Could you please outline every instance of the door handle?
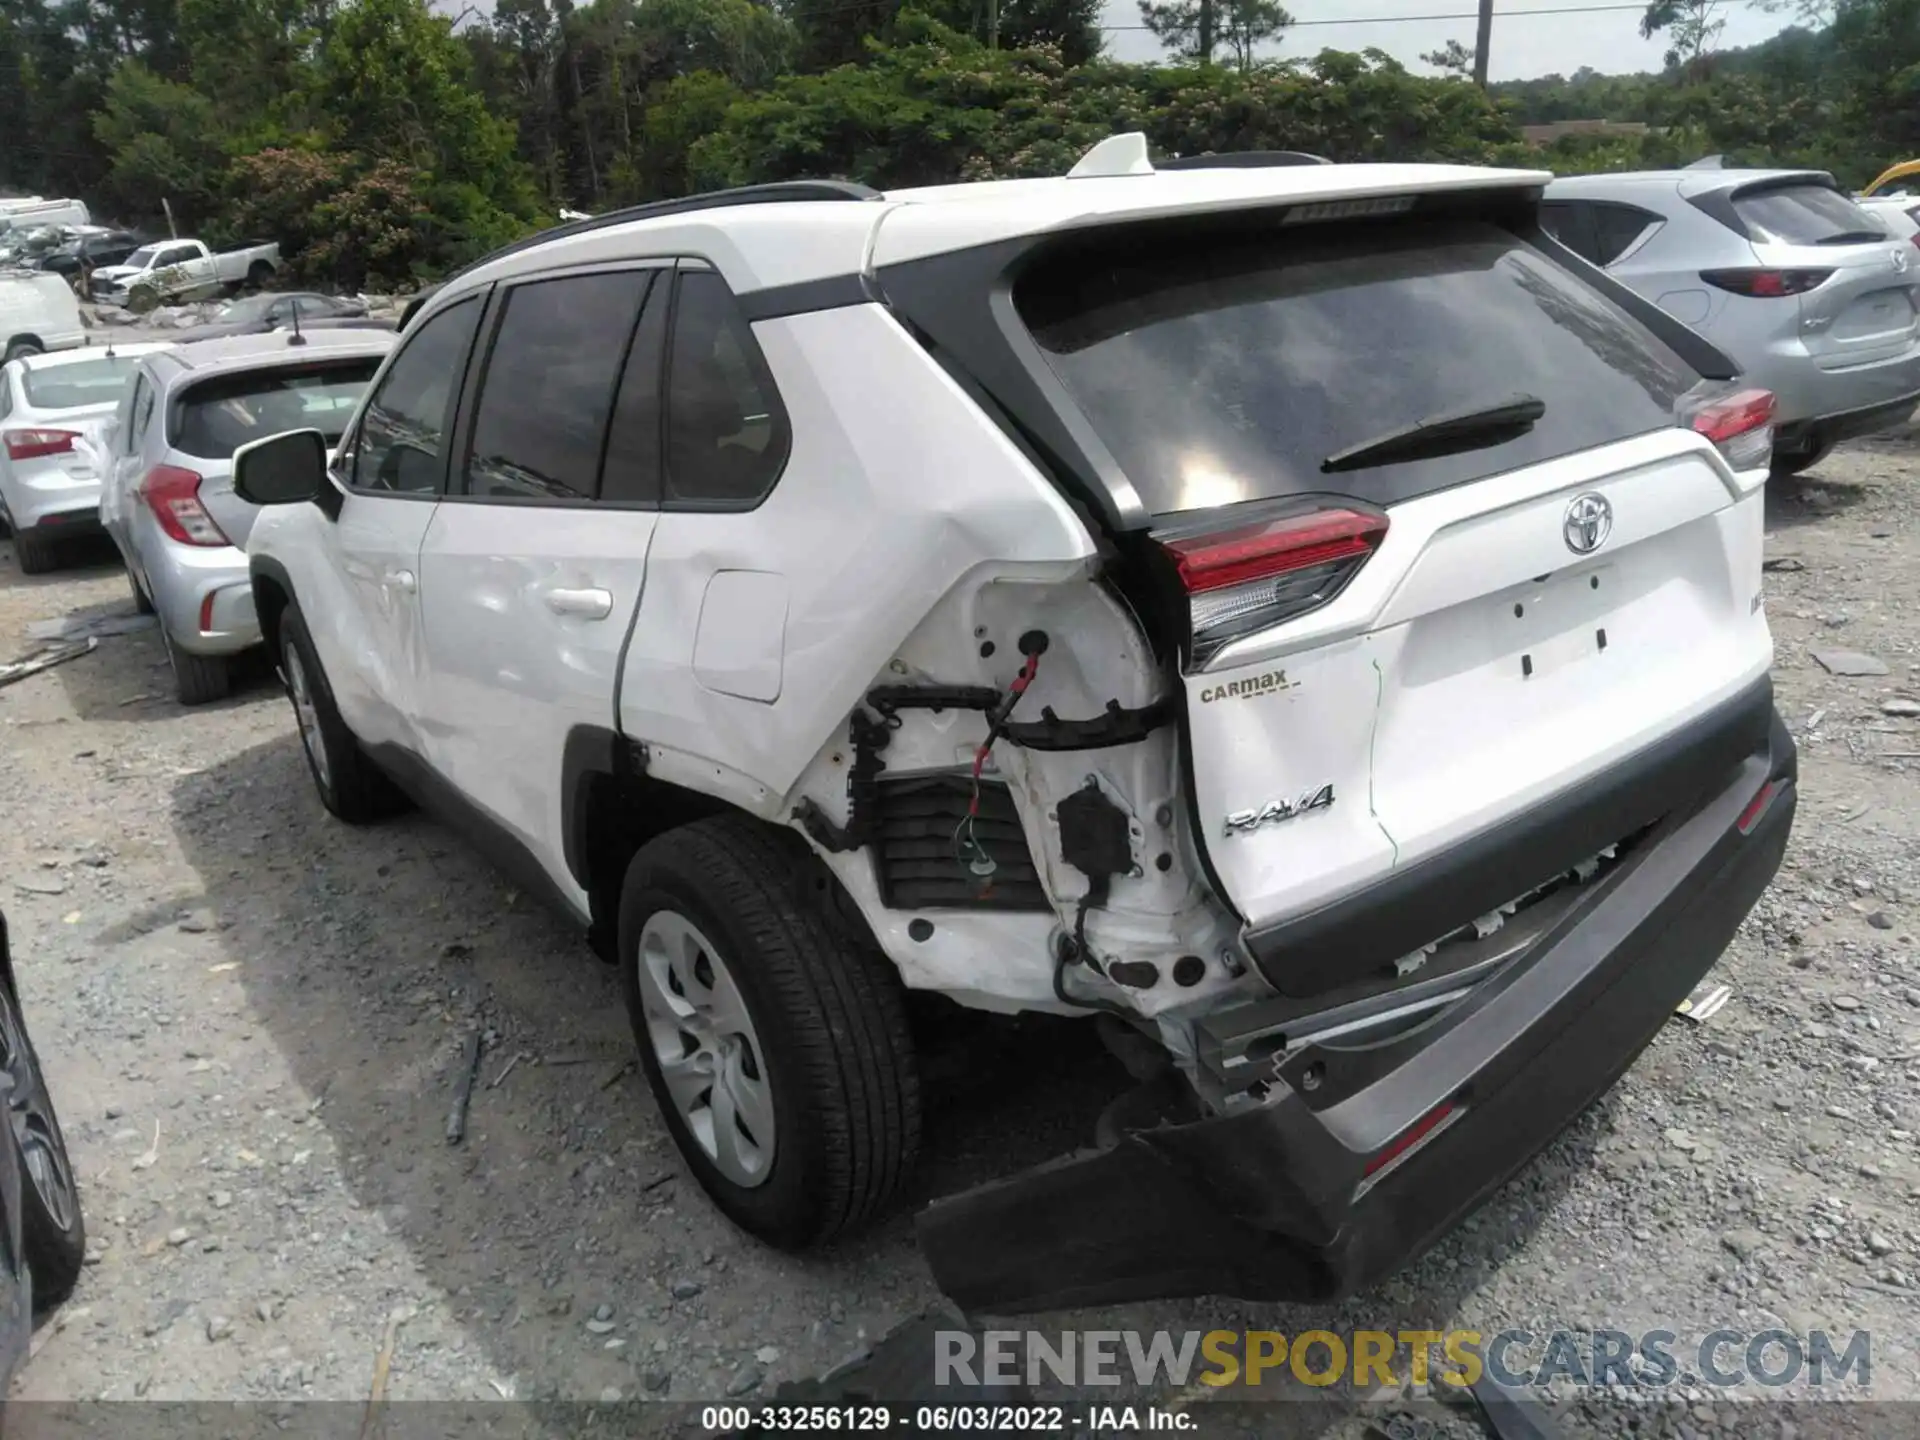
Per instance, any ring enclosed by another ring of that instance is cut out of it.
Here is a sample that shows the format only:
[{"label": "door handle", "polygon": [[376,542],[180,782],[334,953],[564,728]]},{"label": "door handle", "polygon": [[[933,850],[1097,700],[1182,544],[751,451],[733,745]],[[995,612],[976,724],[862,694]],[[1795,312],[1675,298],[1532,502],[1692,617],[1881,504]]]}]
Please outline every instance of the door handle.
[{"label": "door handle", "polygon": [[594,620],[605,619],[611,614],[614,600],[610,591],[598,588],[555,588],[544,591],[544,598],[549,610],[558,615]]},{"label": "door handle", "polygon": [[412,571],[402,569],[395,569],[387,572],[385,578],[387,583],[396,589],[406,593],[413,593],[416,588],[416,579]]}]

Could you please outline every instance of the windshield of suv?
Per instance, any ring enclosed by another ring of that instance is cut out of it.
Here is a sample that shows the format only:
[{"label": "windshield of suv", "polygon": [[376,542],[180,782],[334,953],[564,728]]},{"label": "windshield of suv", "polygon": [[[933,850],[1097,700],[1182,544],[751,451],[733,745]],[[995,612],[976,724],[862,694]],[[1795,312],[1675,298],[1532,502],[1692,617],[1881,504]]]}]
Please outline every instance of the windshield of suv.
[{"label": "windshield of suv", "polygon": [[1755,239],[1803,246],[1872,241],[1884,238],[1884,228],[1868,212],[1841,193],[1817,184],[1793,184],[1735,194],[1731,204]]},{"label": "windshield of suv", "polygon": [[126,379],[137,363],[136,357],[112,356],[43,368],[27,368],[22,379],[27,404],[36,409],[68,409],[116,403],[122,394]]},{"label": "windshield of suv", "polygon": [[[1292,494],[1337,491],[1386,504],[1673,425],[1675,401],[1699,379],[1685,362],[1624,311],[1510,233],[1488,222],[1378,223],[1234,234],[1167,233],[1135,241],[1118,231],[1033,266],[1016,287],[1015,303],[1051,366],[1153,514],[1164,515]],[[1396,431],[1483,407],[1511,394],[1538,400],[1539,418],[1454,454],[1412,453],[1330,476],[1322,462]]]},{"label": "windshield of suv", "polygon": [[217,377],[191,387],[175,405],[170,426],[172,445],[183,452],[203,459],[228,460],[239,446],[290,430],[318,429],[330,447],[338,443],[363,392],[379,366],[381,357],[375,356]]}]

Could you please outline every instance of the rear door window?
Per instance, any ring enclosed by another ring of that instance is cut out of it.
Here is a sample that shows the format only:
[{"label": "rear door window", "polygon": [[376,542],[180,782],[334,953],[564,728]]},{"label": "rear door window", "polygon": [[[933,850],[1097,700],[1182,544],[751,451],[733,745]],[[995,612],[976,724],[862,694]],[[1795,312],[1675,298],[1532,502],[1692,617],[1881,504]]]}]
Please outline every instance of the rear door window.
[{"label": "rear door window", "polygon": [[[1016,285],[1015,304],[1049,364],[1151,511],[1160,516],[1294,494],[1337,492],[1388,504],[1673,425],[1676,399],[1699,380],[1688,364],[1624,310],[1509,232],[1490,223],[1462,221],[1303,228],[1293,233],[1110,235],[1034,265]],[[1545,405],[1532,428],[1482,448],[1329,472],[1321,464],[1335,455],[1436,416],[1493,407],[1525,396]]]},{"label": "rear door window", "polygon": [[1733,196],[1733,207],[1755,240],[1800,245],[1859,243],[1884,237],[1884,229],[1866,212],[1836,190],[1813,184],[1794,184],[1748,190]]},{"label": "rear door window", "polygon": [[464,492],[479,497],[591,501],[597,494],[603,445],[630,339],[653,273],[645,269],[532,281],[509,289],[480,390],[465,467]]}]

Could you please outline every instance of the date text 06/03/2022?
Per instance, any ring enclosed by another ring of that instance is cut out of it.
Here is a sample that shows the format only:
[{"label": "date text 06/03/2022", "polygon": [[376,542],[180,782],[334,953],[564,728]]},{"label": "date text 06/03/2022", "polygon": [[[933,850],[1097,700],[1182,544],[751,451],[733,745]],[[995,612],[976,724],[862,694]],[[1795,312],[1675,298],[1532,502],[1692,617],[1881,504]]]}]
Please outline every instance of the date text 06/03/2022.
[{"label": "date text 06/03/2022", "polygon": [[861,1404],[857,1405],[754,1406],[709,1405],[702,1412],[701,1427],[711,1433],[731,1433],[746,1430],[803,1434],[904,1432],[916,1434],[1025,1431],[1035,1433],[1121,1433],[1138,1431],[1187,1432],[1196,1428],[1195,1416],[1173,1407],[1120,1405],[1066,1406],[1049,1404],[1006,1406],[970,1405],[901,1407]]}]

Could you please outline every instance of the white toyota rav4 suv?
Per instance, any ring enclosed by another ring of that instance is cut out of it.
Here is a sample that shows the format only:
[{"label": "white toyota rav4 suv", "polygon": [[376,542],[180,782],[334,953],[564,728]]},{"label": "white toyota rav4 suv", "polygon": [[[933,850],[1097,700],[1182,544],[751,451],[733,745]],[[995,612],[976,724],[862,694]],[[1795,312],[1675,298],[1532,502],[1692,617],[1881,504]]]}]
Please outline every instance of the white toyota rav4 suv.
[{"label": "white toyota rav4 suv", "polygon": [[910,1173],[920,1117],[907,992],[938,992],[976,1008],[1099,1016],[1142,1078],[1086,1153],[932,1204],[918,1223],[937,1280],[966,1309],[996,1314],[1173,1293],[1320,1298],[1372,1282],[1420,1249],[1520,1166],[1621,1073],[1720,954],[1780,863],[1795,807],[1796,752],[1774,709],[1760,575],[1772,397],[1743,387],[1724,356],[1540,231],[1543,174],[1441,166],[1289,164],[1226,156],[1153,168],[1139,136],[1118,136],[1064,177],[890,192],[813,181],[694,197],[574,223],[498,253],[446,283],[407,326],[330,465],[315,433],[264,440],[236,456],[238,488],[267,509],[248,543],[259,619],[280,662],[321,799],[342,820],[372,821],[410,797],[449,817],[581,923],[622,970],[645,1071],[687,1164],[739,1225],[782,1247],[814,1244],[874,1217]]}]

